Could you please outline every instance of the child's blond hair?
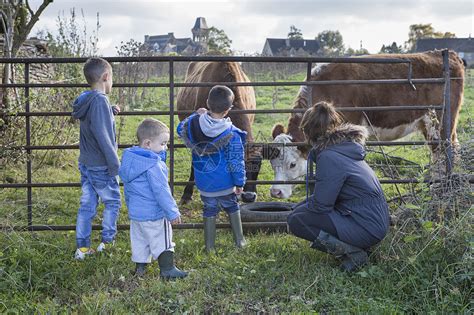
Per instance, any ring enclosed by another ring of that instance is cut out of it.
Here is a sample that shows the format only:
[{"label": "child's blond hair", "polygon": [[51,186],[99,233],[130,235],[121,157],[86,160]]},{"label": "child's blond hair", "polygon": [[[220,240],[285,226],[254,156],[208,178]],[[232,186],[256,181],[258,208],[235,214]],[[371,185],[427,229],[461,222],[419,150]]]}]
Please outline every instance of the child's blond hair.
[{"label": "child's blond hair", "polygon": [[136,134],[140,146],[145,140],[152,140],[159,136],[160,134],[165,133],[170,133],[169,128],[162,122],[156,119],[151,118],[147,118],[142,121],[138,126]]}]

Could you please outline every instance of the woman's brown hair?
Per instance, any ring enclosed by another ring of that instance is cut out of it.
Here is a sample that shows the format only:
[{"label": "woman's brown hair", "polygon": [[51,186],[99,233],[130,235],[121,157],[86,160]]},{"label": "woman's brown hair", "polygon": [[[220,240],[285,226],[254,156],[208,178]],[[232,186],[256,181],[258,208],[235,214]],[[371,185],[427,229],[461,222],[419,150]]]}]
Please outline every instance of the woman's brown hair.
[{"label": "woman's brown hair", "polygon": [[339,115],[332,104],[327,102],[322,101],[315,104],[309,109],[304,113],[300,126],[305,136],[306,140],[309,144],[314,145],[320,137],[331,131],[336,127],[340,125],[343,121],[341,115]]}]

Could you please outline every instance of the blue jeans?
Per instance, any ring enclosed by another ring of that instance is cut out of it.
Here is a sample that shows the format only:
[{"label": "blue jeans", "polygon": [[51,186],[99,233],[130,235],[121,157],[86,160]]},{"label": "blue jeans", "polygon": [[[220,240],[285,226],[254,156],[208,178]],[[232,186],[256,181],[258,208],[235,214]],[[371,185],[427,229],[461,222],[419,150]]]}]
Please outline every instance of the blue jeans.
[{"label": "blue jeans", "polygon": [[216,216],[219,212],[221,208],[225,210],[228,214],[233,213],[240,210],[236,194],[232,193],[224,196],[212,197],[201,196],[201,200],[203,201],[204,205],[203,213],[203,217],[209,217]]},{"label": "blue jeans", "polygon": [[79,163],[79,168],[81,176],[81,181],[82,195],[80,201],[80,205],[77,216],[76,229],[76,243],[78,248],[83,247],[90,247],[90,238],[92,227],[92,222],[97,213],[97,207],[100,199],[104,204],[105,208],[103,212],[102,229],[102,242],[111,242],[113,241],[117,231],[116,225],[121,204],[119,184],[117,177],[108,175],[108,170],[106,166],[101,166],[89,167]]}]

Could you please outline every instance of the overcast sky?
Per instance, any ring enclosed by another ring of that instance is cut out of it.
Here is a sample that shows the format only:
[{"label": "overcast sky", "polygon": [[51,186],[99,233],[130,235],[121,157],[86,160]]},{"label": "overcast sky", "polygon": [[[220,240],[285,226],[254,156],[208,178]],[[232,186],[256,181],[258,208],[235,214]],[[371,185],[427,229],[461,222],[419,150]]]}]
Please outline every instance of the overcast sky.
[{"label": "overcast sky", "polygon": [[[56,20],[61,11],[68,17],[71,8],[82,9],[89,29],[95,29],[97,11],[100,16],[99,53],[104,56],[114,56],[121,41],[127,41],[132,38],[140,42],[144,42],[144,35],[156,35],[174,32],[176,37],[192,37],[191,30],[197,16],[205,17],[208,25],[223,29],[232,41],[232,49],[248,53],[261,52],[266,38],[286,38],[291,24],[302,30],[305,39],[314,39],[319,32],[326,30],[340,30],[346,47],[359,48],[362,40],[362,46],[372,53],[378,52],[383,44],[391,44],[394,40],[400,45],[408,39],[409,24],[431,23],[436,31],[453,32],[458,37],[470,37],[474,27],[473,8],[474,0],[304,0],[220,0],[200,1],[166,0],[55,0],[45,11],[30,35],[35,35],[38,30],[46,29],[54,33],[57,29]],[[33,7],[38,7],[42,0],[29,0]]]}]

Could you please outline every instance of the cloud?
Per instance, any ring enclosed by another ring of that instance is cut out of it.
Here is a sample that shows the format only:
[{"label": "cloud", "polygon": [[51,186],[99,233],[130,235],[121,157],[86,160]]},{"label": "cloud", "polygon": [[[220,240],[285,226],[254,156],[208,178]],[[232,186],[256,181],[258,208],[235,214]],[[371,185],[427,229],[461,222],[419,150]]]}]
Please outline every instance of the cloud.
[{"label": "cloud", "polygon": [[[179,0],[169,1],[136,0],[132,1],[118,0],[83,0],[79,1],[65,0],[57,0],[48,6],[32,34],[41,29],[47,28],[52,32],[56,31],[56,20],[59,12],[63,12],[68,18],[70,9],[75,7],[77,12],[83,9],[88,30],[94,30],[96,21],[96,13],[100,11],[100,20],[101,28],[99,32],[101,55],[115,55],[115,46],[132,38],[143,43],[144,35],[155,35],[173,32],[176,37],[192,37],[191,29],[197,16],[205,16],[209,26],[223,29],[232,41],[232,49],[250,53],[261,52],[266,38],[286,38],[291,24],[301,29],[305,38],[315,38],[319,32],[326,30],[339,30],[343,36],[346,46],[358,48],[361,40],[365,48],[374,53],[378,51],[382,45],[396,41],[399,45],[408,39],[408,25],[422,23],[432,23],[435,30],[455,32],[458,37],[467,37],[472,31],[473,3],[467,0],[351,0],[224,0],[192,1]],[[43,1],[31,0],[32,6],[37,7]]]},{"label": "cloud", "polygon": [[244,5],[245,11],[254,14],[262,15],[287,16],[306,16],[311,15],[315,17],[326,17],[355,16],[367,19],[380,19],[381,16],[390,15],[395,18],[412,14],[420,14],[420,12],[436,14],[439,17],[451,17],[472,15],[472,9],[473,3],[469,0],[454,0],[448,1],[434,0],[360,0],[356,1],[340,0],[300,0],[296,1],[286,0],[263,0],[257,1],[245,0]]}]

